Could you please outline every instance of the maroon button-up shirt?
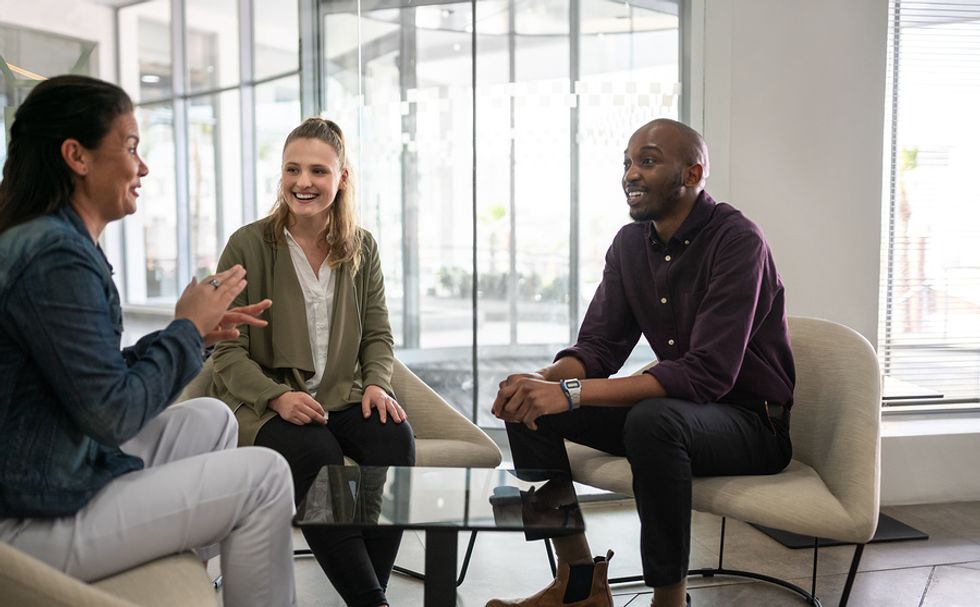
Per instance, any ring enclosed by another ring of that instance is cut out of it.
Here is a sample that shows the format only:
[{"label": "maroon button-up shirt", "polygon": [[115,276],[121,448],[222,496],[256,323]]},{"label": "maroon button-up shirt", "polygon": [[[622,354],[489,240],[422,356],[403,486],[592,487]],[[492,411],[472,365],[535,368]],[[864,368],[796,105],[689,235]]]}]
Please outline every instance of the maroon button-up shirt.
[{"label": "maroon button-up shirt", "polygon": [[764,401],[791,407],[795,377],[785,312],[784,289],[765,238],[759,228],[732,206],[715,201],[704,191],[670,242],[661,242],[651,221],[624,225],[607,252],[603,277],[584,319],[576,345],[557,353],[556,359],[572,355],[581,361],[589,378],[607,377],[619,370],[642,333],[654,351],[659,363],[646,371],[658,379],[669,396],[698,403],[725,402],[755,407]]}]

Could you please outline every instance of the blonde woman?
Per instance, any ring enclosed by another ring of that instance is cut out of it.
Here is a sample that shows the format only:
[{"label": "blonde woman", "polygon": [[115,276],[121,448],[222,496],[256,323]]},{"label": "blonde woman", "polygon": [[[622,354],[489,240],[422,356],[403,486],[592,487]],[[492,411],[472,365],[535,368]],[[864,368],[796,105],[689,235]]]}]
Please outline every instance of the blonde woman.
[{"label": "blonde woman", "polygon": [[[415,451],[412,430],[391,388],[393,347],[377,245],[371,234],[356,225],[352,178],[344,136],[339,126],[328,120],[310,117],[290,133],[284,144],[280,191],[271,215],[238,230],[230,239],[219,261],[219,269],[242,265],[250,279],[234,305],[273,300],[267,327],[244,327],[239,338],[222,343],[214,352],[214,393],[233,409],[240,425],[239,445],[263,445],[281,453],[291,465],[297,503],[304,497],[319,469],[325,464],[341,464],[345,455],[364,465],[414,465]],[[384,593],[400,540],[400,533],[383,530],[341,530],[305,527],[303,533],[322,568],[350,607],[376,607],[389,604]]]}]

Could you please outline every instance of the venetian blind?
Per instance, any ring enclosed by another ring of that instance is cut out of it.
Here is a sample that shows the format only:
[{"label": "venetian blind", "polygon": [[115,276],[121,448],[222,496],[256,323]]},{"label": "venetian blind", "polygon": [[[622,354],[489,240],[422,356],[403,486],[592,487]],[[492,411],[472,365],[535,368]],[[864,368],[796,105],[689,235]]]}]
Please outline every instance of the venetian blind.
[{"label": "venetian blind", "polygon": [[879,351],[885,375],[943,394],[930,400],[937,404],[976,403],[980,394],[980,0],[911,1],[891,0],[889,11],[888,83],[891,129],[885,157],[890,156],[890,176],[884,208],[882,282],[879,340]]}]

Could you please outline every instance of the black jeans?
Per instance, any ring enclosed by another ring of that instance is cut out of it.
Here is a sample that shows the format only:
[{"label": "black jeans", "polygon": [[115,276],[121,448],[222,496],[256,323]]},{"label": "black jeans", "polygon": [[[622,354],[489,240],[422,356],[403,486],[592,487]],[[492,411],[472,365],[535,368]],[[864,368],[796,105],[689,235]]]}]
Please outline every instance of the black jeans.
[{"label": "black jeans", "polygon": [[[389,420],[381,425],[376,410],[372,410],[372,416],[364,420],[359,404],[340,412],[329,412],[329,422],[324,426],[312,424],[301,426],[290,423],[277,416],[263,425],[256,438],[255,445],[271,448],[284,456],[291,468],[297,504],[305,496],[321,467],[330,464],[342,464],[345,455],[363,465],[388,465],[411,466],[415,461],[415,445],[412,429],[407,421],[397,424]],[[323,527],[303,527],[302,531],[315,557],[342,598],[350,607],[376,607],[387,602],[385,591],[401,539],[401,532],[381,529],[348,530]]]},{"label": "black jeans", "polygon": [[508,423],[507,430],[516,468],[570,471],[564,439],[628,458],[633,476],[633,488],[641,525],[641,552],[645,584],[655,587],[674,584],[686,577],[689,564],[692,487],[692,476],[771,474],[781,471],[791,460],[792,451],[787,424],[775,419],[772,427],[764,414],[742,407],[724,404],[697,404],[676,399],[662,398],[644,400],[631,407],[583,407],[573,411],[537,418],[538,431],[532,431],[522,424]]}]

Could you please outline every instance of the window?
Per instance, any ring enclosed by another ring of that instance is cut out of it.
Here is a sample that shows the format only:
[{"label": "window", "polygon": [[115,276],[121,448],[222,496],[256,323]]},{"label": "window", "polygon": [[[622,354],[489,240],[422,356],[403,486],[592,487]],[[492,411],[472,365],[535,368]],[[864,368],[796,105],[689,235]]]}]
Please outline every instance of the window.
[{"label": "window", "polygon": [[[681,115],[681,0],[318,0],[312,4],[271,0],[145,0],[89,9],[116,18],[118,82],[135,100],[142,135],[141,150],[151,170],[143,185],[138,212],[106,230],[105,245],[125,301],[127,340],[165,324],[184,283],[211,271],[228,235],[240,225],[266,214],[275,198],[283,140],[305,115],[321,113],[339,122],[350,139],[361,223],[379,240],[397,355],[466,415],[485,425],[500,425],[488,413],[498,382],[509,372],[539,368],[573,339],[600,278],[605,251],[617,230],[630,220],[620,186],[623,147],[630,132],[651,118]],[[650,361],[653,353],[641,342],[633,366]]]},{"label": "window", "polygon": [[[679,3],[599,0],[494,0],[427,2],[388,0],[319,0],[320,110],[343,127],[351,142],[362,224],[379,240],[397,355],[448,401],[486,427],[500,425],[488,412],[499,381],[510,372],[533,370],[549,363],[557,350],[571,342],[601,276],[605,251],[620,227],[630,221],[620,185],[623,147],[631,131],[654,117],[678,117],[680,104]],[[648,362],[653,355],[644,342],[638,349],[638,361]]]},{"label": "window", "polygon": [[0,23],[0,111],[0,167],[6,159],[7,134],[13,119],[14,112],[36,83],[54,74],[70,73],[96,75],[94,56],[98,46],[97,42],[83,40],[28,28],[18,25]]},{"label": "window", "polygon": [[278,179],[281,141],[300,120],[298,4],[271,0],[147,0],[118,8],[120,83],[134,99],[141,128],[141,150],[151,172],[144,181],[138,213],[124,220],[119,239],[123,253],[113,262],[122,264],[129,329],[154,328],[155,318],[142,327],[137,307],[160,307],[168,310],[192,275],[199,278],[212,272],[227,238],[236,228],[268,211]]},{"label": "window", "polygon": [[881,318],[879,353],[886,375],[936,393],[927,402],[936,404],[977,403],[980,398],[980,247],[980,179],[975,168],[980,164],[980,117],[976,112],[980,99],[980,0],[963,0],[955,2],[891,0],[889,70],[891,100],[890,180],[884,212]]}]

